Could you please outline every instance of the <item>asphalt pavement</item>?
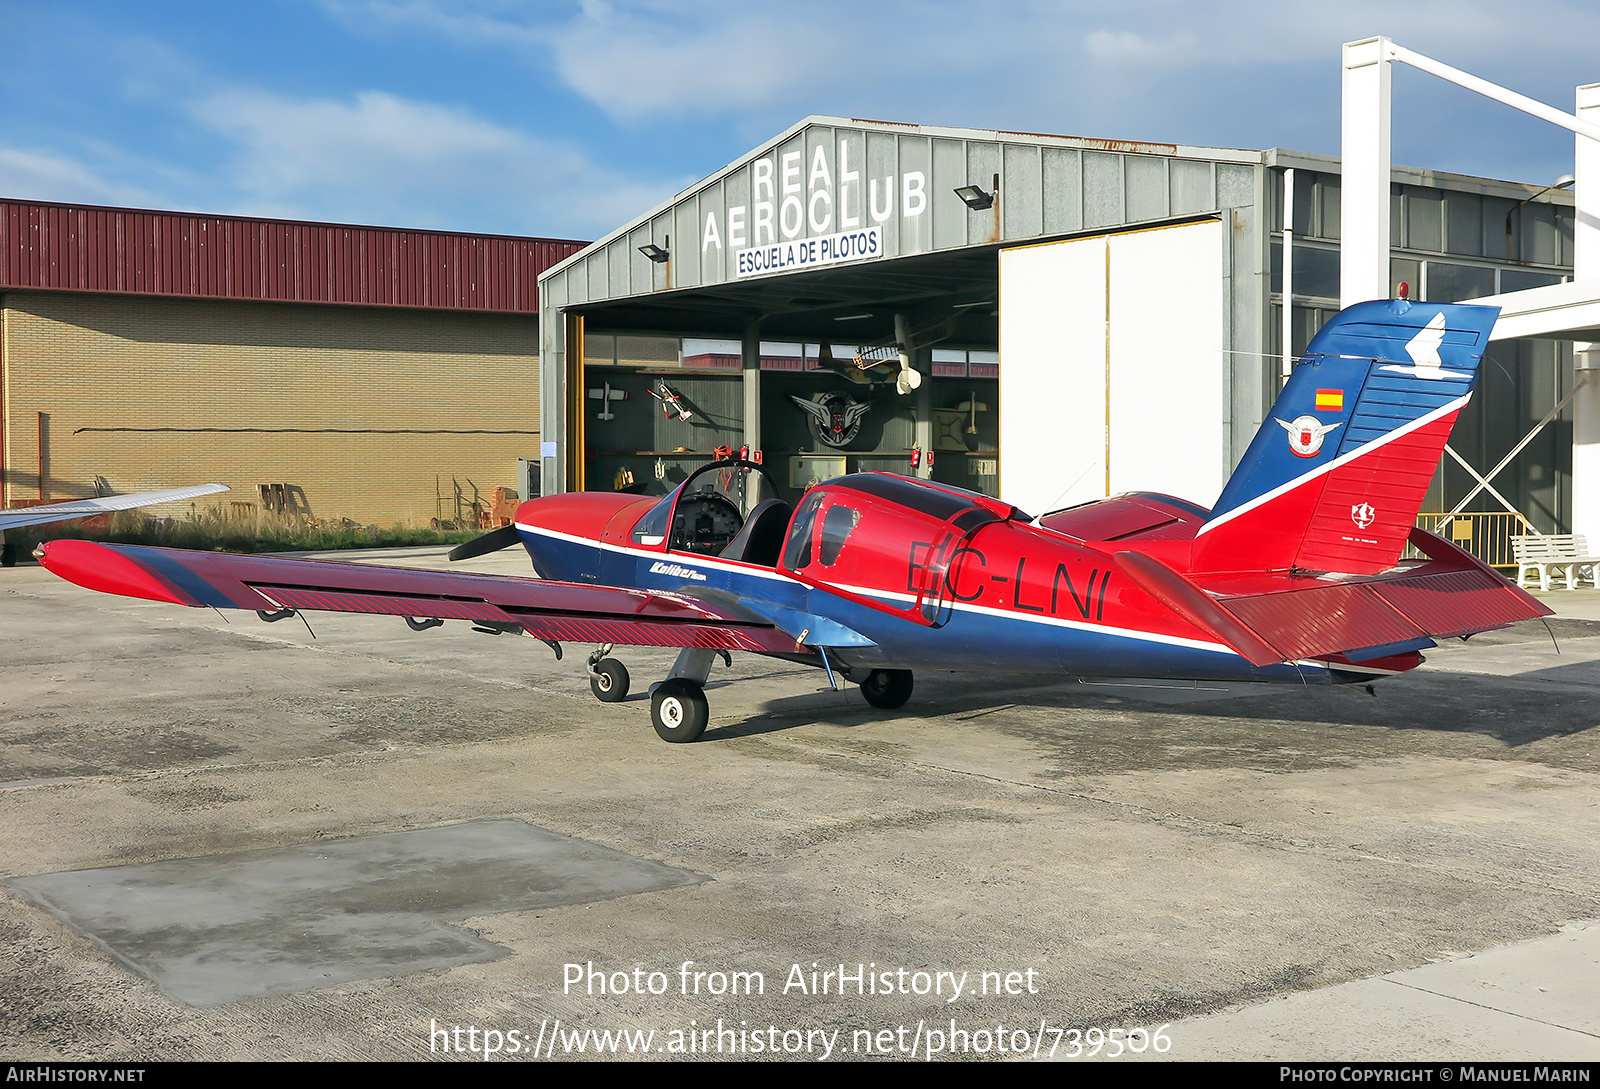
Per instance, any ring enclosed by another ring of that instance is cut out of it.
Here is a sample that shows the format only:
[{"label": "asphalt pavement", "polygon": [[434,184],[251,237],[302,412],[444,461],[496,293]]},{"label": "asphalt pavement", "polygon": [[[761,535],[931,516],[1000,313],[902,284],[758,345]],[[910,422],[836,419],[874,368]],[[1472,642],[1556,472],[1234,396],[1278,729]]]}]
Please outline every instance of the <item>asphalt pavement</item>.
[{"label": "asphalt pavement", "polygon": [[[651,731],[645,691],[670,666],[671,652],[621,649],[636,691],[621,705],[593,700],[576,645],[559,661],[536,639],[476,634],[463,622],[416,634],[395,618],[317,614],[279,622],[98,595],[28,565],[0,572],[0,934],[0,1059],[536,1059],[624,1055],[655,1058],[1064,1058],[1089,1030],[1162,1030],[1166,1059],[1600,1059],[1593,986],[1600,942],[1600,820],[1600,592],[1550,593],[1558,618],[1439,647],[1424,667],[1374,689],[1107,684],[1015,675],[921,674],[906,708],[882,713],[810,670],[743,654],[711,674],[711,729],[695,745],[667,746]],[[443,567],[438,548],[337,558]],[[525,560],[510,552],[479,559],[476,569],[526,574]]]}]

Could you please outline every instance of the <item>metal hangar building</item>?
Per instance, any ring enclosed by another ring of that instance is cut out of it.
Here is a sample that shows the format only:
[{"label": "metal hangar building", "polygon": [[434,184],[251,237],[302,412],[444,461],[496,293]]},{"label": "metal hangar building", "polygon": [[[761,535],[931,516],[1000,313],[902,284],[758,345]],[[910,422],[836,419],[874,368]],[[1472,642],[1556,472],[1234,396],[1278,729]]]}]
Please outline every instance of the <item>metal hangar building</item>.
[{"label": "metal hangar building", "polygon": [[[1291,358],[1340,304],[1340,161],[1278,149],[1255,151],[948,128],[812,116],[549,269],[540,278],[543,490],[626,488],[663,492],[723,447],[750,447],[793,493],[836,472],[885,469],[997,494],[1035,514],[1130,489],[1165,491],[1209,506],[1264,418]],[[1563,282],[1572,272],[1572,196],[1558,189],[1394,167],[1391,278],[1421,300],[1458,301]],[[1480,387],[1451,444],[1480,472],[1499,461],[1573,386],[1571,343],[1552,340],[1494,341]],[[1570,438],[1556,426],[1531,440],[1495,485],[1536,528],[1565,530],[1571,514]],[[849,359],[886,356],[904,348],[924,381],[900,393],[893,364],[874,369],[879,383],[855,383]],[[1445,512],[1474,478],[1447,461],[1424,509]],[[1289,344],[1285,345],[1282,254],[1289,238]]]}]

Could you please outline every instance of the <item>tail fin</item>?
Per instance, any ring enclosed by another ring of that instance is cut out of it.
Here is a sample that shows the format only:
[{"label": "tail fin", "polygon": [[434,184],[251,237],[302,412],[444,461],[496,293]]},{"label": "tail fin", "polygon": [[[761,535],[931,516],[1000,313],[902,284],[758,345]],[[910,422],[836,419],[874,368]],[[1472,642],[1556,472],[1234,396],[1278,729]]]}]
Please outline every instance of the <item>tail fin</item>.
[{"label": "tail fin", "polygon": [[1312,341],[1195,540],[1191,571],[1229,571],[1307,569],[1369,575],[1397,563],[1460,409],[1469,401],[1488,338],[1498,316],[1497,308],[1391,300],[1356,304],[1332,318]]}]

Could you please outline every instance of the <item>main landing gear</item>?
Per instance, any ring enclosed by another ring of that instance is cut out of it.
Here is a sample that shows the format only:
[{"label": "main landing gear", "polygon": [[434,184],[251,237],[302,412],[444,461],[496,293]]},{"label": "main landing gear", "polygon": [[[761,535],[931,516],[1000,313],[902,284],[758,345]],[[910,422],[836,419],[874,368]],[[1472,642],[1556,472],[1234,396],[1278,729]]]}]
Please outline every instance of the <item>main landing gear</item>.
[{"label": "main landing gear", "polygon": [[653,726],[659,737],[670,743],[687,743],[695,741],[703,734],[709,719],[709,706],[701,685],[687,678],[673,677],[658,685],[652,695],[651,705]]},{"label": "main landing gear", "polygon": [[[651,723],[660,738],[670,743],[692,743],[703,735],[709,720],[709,705],[703,690],[716,657],[731,665],[728,652],[697,648],[686,648],[681,650],[667,678],[651,689]],[[620,702],[627,697],[630,679],[626,666],[609,655],[613,647],[607,643],[588,655],[587,662],[592,693],[602,702]],[[872,670],[860,683],[863,696],[870,705],[882,709],[898,709],[909,700],[913,690],[913,675],[910,670]]]},{"label": "main landing gear", "polygon": [[913,690],[913,673],[908,670],[873,670],[860,684],[863,696],[872,706],[882,709],[894,709],[903,706],[909,699]]},{"label": "main landing gear", "polygon": [[715,659],[719,656],[730,666],[732,657],[725,651],[696,648],[683,648],[680,652],[666,680],[653,688],[651,701],[652,723],[659,737],[671,743],[687,743],[695,741],[703,734],[709,719],[709,708],[703,689]]},{"label": "main landing gear", "polygon": [[[674,743],[694,742],[703,734],[709,719],[709,706],[703,690],[713,664],[718,655],[731,666],[731,657],[726,651],[686,648],[681,651],[666,680],[652,688],[651,715],[654,729],[663,740]],[[607,644],[598,648],[588,656],[587,663],[592,694],[602,702],[620,702],[628,696],[630,680],[626,667],[617,659],[609,657],[613,645]]]}]

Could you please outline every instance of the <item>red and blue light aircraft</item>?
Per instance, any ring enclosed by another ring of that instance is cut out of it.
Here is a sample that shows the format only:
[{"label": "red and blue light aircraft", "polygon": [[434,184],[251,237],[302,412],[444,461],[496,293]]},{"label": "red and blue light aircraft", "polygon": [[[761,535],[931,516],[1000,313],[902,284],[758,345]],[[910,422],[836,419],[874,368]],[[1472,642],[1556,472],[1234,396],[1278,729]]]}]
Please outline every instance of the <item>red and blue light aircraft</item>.
[{"label": "red and blue light aircraft", "polygon": [[[1291,683],[1365,683],[1414,668],[1435,639],[1471,635],[1551,612],[1466,551],[1413,525],[1456,417],[1471,396],[1496,309],[1392,300],[1359,304],[1338,314],[1316,335],[1213,509],[1152,492],[1120,495],[1032,518],[1005,501],[883,472],[850,474],[811,488],[796,506],[771,498],[745,512],[728,494],[731,479],[761,467],[735,458],[702,468],[664,498],[585,491],[523,502],[514,523],[455,550],[455,560],[521,543],[539,578],[515,578],[65,541],[42,545],[41,561],[52,572],[93,589],[197,607],[249,609],[272,621],[306,610],[393,614],[418,630],[459,619],[490,633],[525,631],[559,648],[563,641],[600,644],[587,660],[592,690],[604,702],[626,698],[628,670],[609,653],[616,644],[682,648],[651,700],[654,729],[667,742],[696,741],[708,723],[704,685],[718,655],[740,650],[810,664],[858,685],[869,704],[891,709],[907,702],[918,669]],[[1424,558],[1401,559],[1408,543]]]}]

